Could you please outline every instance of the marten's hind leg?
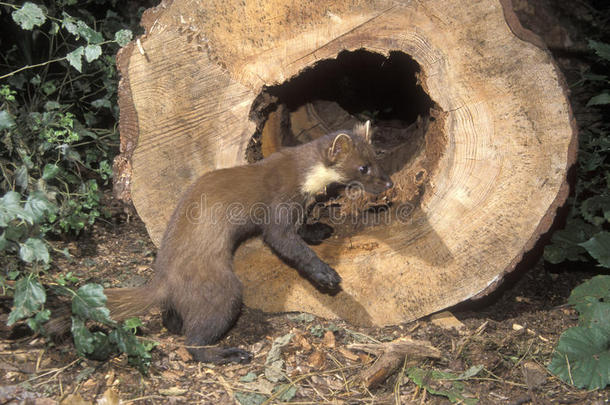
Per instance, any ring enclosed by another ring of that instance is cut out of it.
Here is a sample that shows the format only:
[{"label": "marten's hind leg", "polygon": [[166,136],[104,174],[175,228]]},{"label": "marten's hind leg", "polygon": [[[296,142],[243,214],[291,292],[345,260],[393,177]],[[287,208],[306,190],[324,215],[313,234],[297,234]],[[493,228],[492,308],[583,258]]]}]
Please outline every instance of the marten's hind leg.
[{"label": "marten's hind leg", "polygon": [[171,305],[167,305],[162,311],[162,320],[163,324],[171,333],[178,334],[182,333],[183,327],[183,320],[179,313]]},{"label": "marten's hind leg", "polygon": [[197,281],[191,280],[188,287],[183,291],[184,295],[175,307],[183,319],[183,329],[186,336],[187,349],[196,361],[220,364],[232,362],[241,363],[246,363],[250,361],[252,356],[249,352],[238,348],[214,347],[200,347],[214,344],[232,327],[240,313],[242,301],[241,284],[229,267],[216,271],[208,268],[206,280]]}]

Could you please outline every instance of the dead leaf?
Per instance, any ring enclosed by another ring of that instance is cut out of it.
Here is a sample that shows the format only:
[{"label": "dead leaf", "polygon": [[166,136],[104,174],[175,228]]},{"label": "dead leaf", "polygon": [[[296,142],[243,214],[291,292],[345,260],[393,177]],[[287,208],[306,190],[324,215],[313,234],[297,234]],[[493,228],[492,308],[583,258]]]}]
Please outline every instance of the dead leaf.
[{"label": "dead leaf", "polygon": [[340,347],[338,350],[344,357],[352,361],[357,361],[361,358],[357,354],[343,347]]},{"label": "dead leaf", "polygon": [[185,347],[179,347],[175,352],[180,359],[185,362],[187,362],[191,360],[193,358]]},{"label": "dead leaf", "polygon": [[323,352],[319,351],[314,351],[308,358],[308,364],[313,368],[319,370],[323,370],[325,366],[326,362],[326,356]]},{"label": "dead leaf", "polygon": [[119,405],[120,400],[118,394],[112,388],[108,388],[104,393],[102,397],[97,400],[96,404],[99,405]]},{"label": "dead leaf", "polygon": [[70,394],[60,401],[60,405],[91,405],[92,403],[93,402],[89,401],[84,400],[78,393],[76,394]]},{"label": "dead leaf", "polygon": [[324,335],[323,340],[324,345],[330,348],[335,348],[336,342],[335,337],[333,332],[329,330],[330,331],[326,331]]},{"label": "dead leaf", "polygon": [[162,395],[167,396],[179,396],[183,395],[188,392],[188,390],[183,388],[175,387],[171,387],[173,388],[165,389],[159,389],[159,393]]}]

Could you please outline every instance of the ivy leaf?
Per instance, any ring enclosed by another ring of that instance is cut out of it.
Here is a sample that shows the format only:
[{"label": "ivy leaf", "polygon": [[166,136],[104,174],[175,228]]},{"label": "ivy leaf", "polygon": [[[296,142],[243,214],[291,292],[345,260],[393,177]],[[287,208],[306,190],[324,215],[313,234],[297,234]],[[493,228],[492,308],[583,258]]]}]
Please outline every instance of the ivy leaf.
[{"label": "ivy leaf", "polygon": [[15,288],[13,302],[14,307],[8,318],[7,325],[10,326],[21,319],[31,316],[37,312],[46,301],[46,294],[43,286],[33,277],[23,277],[15,283]]},{"label": "ivy leaf", "polygon": [[103,38],[102,34],[90,28],[87,24],[80,20],[76,22],[77,27],[77,31],[78,35],[83,37],[87,42],[89,44],[98,44],[103,42]]},{"label": "ivy leaf", "polygon": [[601,195],[596,195],[585,200],[581,203],[580,212],[584,219],[597,226],[601,226],[605,222],[610,220],[610,194],[599,194]]},{"label": "ivy leaf", "polygon": [[21,165],[15,172],[15,183],[22,191],[26,189],[28,184],[28,173],[27,166],[25,165]]},{"label": "ivy leaf", "polygon": [[5,236],[5,232],[4,231],[1,235],[0,233],[0,252],[4,251],[9,245],[9,241],[7,240]]},{"label": "ivy leaf", "polygon": [[112,106],[110,102],[107,98],[102,98],[95,100],[90,104],[95,108],[100,108],[105,107],[110,109]]},{"label": "ivy leaf", "polygon": [[114,39],[117,43],[118,45],[122,47],[128,44],[131,40],[133,36],[132,31],[127,29],[123,29],[118,31],[115,33],[115,39]]},{"label": "ivy leaf", "polygon": [[128,361],[135,366],[136,366],[141,373],[147,374],[150,363],[151,356],[150,351],[156,344],[145,344],[139,341],[134,334],[122,327],[118,327],[109,333],[109,338],[112,343],[115,343],[120,351],[128,355]]},{"label": "ivy leaf", "polygon": [[20,25],[20,27],[26,30],[32,30],[36,26],[40,26],[46,21],[46,17],[42,9],[38,6],[30,2],[26,2],[20,9],[13,12],[12,17],[15,22]]},{"label": "ivy leaf", "polygon": [[84,321],[76,317],[72,317],[72,322],[71,331],[73,338],[75,346],[79,355],[84,356],[94,351],[93,337],[92,334],[85,325]]},{"label": "ivy leaf", "polygon": [[601,231],[593,236],[587,241],[583,243],[580,243],[580,246],[584,247],[590,255],[598,261],[602,267],[610,268],[610,232],[606,231]]},{"label": "ivy leaf", "polygon": [[605,105],[610,104],[610,93],[605,93],[605,92],[597,95],[593,97],[587,102],[586,107],[588,107],[598,105]]},{"label": "ivy leaf", "polygon": [[42,179],[46,181],[48,181],[54,178],[60,170],[59,166],[55,164],[47,163],[44,168],[43,170]]},{"label": "ivy leaf", "polygon": [[106,303],[107,299],[103,292],[103,288],[100,284],[87,284],[79,288],[72,299],[72,313],[85,319],[89,319],[106,324],[115,324],[110,318],[109,310],[106,307]]},{"label": "ivy leaf", "polygon": [[82,72],[82,57],[84,53],[84,47],[81,46],[69,53],[68,53],[66,57],[71,66],[75,68],[78,72]]},{"label": "ivy leaf", "polygon": [[102,53],[102,49],[101,46],[97,45],[87,45],[85,48],[84,52],[85,58],[87,62],[91,62],[99,58],[99,57]]},{"label": "ivy leaf", "polygon": [[602,389],[610,383],[610,349],[608,349],[610,338],[601,328],[573,327],[565,331],[561,336],[557,347],[553,355],[552,360],[548,367],[551,372],[566,382],[581,388],[586,388],[590,390]]},{"label": "ivy leaf", "polygon": [[40,311],[34,316],[28,319],[27,324],[30,328],[32,330],[36,332],[44,332],[43,324],[47,322],[50,319],[51,311],[47,309]]},{"label": "ivy leaf", "polygon": [[589,40],[588,43],[589,47],[592,48],[599,57],[606,60],[606,61],[610,61],[610,44],[605,43],[592,40]]},{"label": "ivy leaf", "polygon": [[24,211],[30,215],[34,222],[40,222],[44,217],[45,213],[54,213],[57,209],[55,205],[47,199],[46,195],[41,191],[34,191],[29,195],[24,207]]},{"label": "ivy leaf", "polygon": [[0,130],[2,130],[10,128],[14,126],[15,124],[14,118],[12,117],[8,111],[4,110],[0,111]]},{"label": "ivy leaf", "polygon": [[50,258],[49,253],[46,245],[42,239],[36,238],[28,238],[25,243],[20,244],[20,249],[19,254],[21,259],[27,263],[31,263],[35,261],[40,261],[48,265]]},{"label": "ivy leaf", "polygon": [[20,204],[20,199],[21,197],[19,193],[12,191],[8,191],[0,200],[0,227],[6,227],[10,221],[23,216],[23,210]]}]

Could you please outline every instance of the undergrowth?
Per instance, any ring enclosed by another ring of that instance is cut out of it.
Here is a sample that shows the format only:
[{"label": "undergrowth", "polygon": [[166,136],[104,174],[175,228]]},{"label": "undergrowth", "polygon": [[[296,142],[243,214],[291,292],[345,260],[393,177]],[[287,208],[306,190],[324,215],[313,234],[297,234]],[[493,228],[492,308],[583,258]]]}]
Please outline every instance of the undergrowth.
[{"label": "undergrowth", "polygon": [[[114,54],[132,39],[132,29],[139,18],[133,3],[114,0],[58,0],[37,4],[26,2],[20,5],[0,1],[0,46],[0,176],[0,263],[5,270],[0,276],[2,295],[14,297],[8,325],[23,321],[36,333],[46,334],[44,324],[52,315],[46,304],[49,292],[68,298],[72,304],[72,335],[79,354],[102,359],[117,351],[124,352],[144,371],[150,356],[151,345],[139,341],[134,334],[138,322],[130,319],[122,326],[110,319],[102,287],[96,284],[82,284],[71,275],[52,277],[47,273],[54,253],[69,256],[67,251],[55,252],[51,241],[56,238],[70,238],[88,230],[98,219],[110,216],[102,202],[102,188],[108,186],[112,177],[112,159],[118,148],[117,74]],[[91,324],[97,324],[95,333],[90,330]],[[99,331],[100,324],[106,327],[106,332]]]},{"label": "undergrowth", "polygon": [[[610,101],[610,76],[589,71],[582,74],[582,79],[574,85],[590,85],[597,94],[590,99],[586,105],[587,109],[602,109],[601,119],[582,128],[579,135],[579,149],[578,172],[574,193],[569,202],[571,209],[565,229],[553,233],[552,243],[545,248],[544,259],[555,264],[566,262],[592,262],[601,268],[610,269],[610,121],[606,118]],[[600,275],[574,289],[568,302],[580,313],[579,326],[569,329],[562,334],[548,369],[565,381],[581,388],[601,389],[610,383],[610,276]],[[610,44],[589,40],[589,45],[598,58],[597,67],[606,72],[610,71]]]}]

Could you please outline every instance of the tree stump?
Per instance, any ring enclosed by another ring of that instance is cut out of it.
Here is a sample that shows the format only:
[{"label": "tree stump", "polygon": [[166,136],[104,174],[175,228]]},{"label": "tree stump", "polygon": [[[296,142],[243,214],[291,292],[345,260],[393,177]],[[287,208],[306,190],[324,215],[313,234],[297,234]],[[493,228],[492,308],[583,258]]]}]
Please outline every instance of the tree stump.
[{"label": "tree stump", "polygon": [[576,133],[562,77],[538,37],[523,29],[514,15],[509,1],[490,0],[449,2],[442,0],[401,1],[369,0],[290,1],[284,0],[220,1],[166,0],[142,16],[145,34],[122,49],[116,57],[122,78],[119,89],[121,154],[115,161],[115,191],[122,199],[132,200],[154,243],[158,243],[179,196],[196,177],[210,170],[244,164],[287,144],[283,139],[274,139],[271,125],[280,125],[279,106],[290,112],[288,119],[296,143],[370,117],[380,129],[374,141],[379,150],[395,157],[388,163],[395,185],[393,192],[369,206],[370,219],[344,212],[347,224],[338,228],[333,237],[313,249],[343,276],[343,291],[335,296],[323,295],[275,256],[259,239],[249,240],[236,251],[234,269],[244,284],[245,305],[268,311],[305,311],[329,318],[342,318],[356,324],[387,325],[412,320],[493,290],[549,228],[568,193],[566,173],[574,162],[577,146]]}]

